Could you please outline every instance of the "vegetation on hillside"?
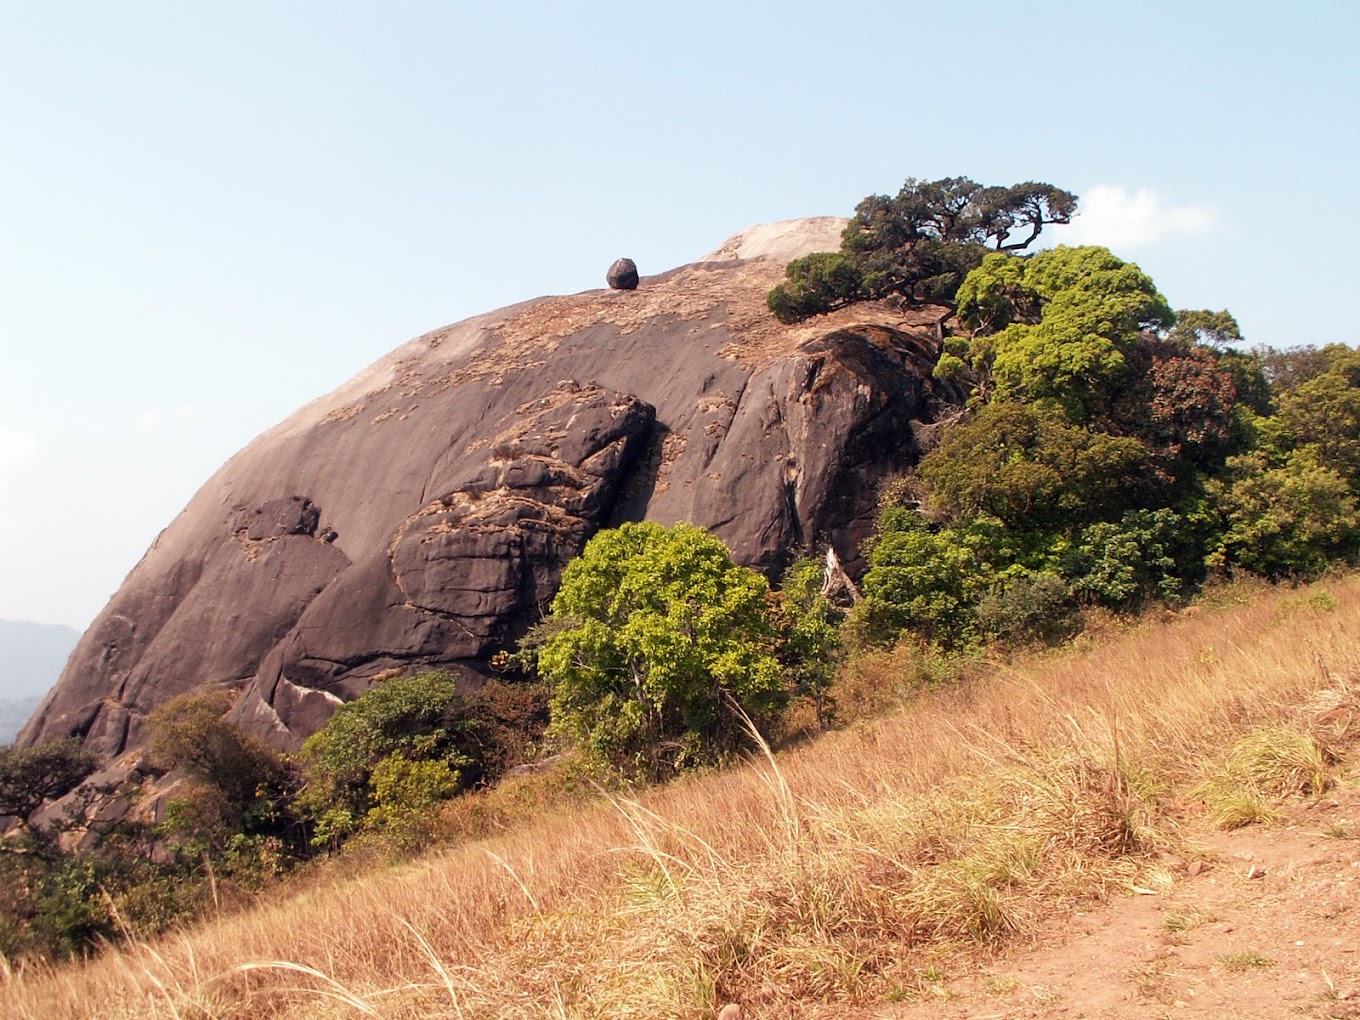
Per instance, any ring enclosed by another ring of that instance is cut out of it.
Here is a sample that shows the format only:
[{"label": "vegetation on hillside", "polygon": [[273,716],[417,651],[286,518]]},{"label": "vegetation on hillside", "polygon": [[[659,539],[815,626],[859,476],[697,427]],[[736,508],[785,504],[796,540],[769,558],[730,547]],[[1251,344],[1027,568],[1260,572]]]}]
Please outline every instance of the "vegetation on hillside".
[{"label": "vegetation on hillside", "polygon": [[913,302],[949,302],[966,275],[980,263],[986,251],[1011,252],[1026,248],[1037,239],[1045,225],[1069,222],[1077,203],[1076,196],[1050,185],[1033,181],[1007,187],[983,186],[965,177],[928,181],[908,179],[896,196],[870,195],[861,201],[843,234],[840,251],[815,253],[789,262],[785,282],[772,289],[766,303],[782,322],[792,323],[862,300],[893,298]]},{"label": "vegetation on hillside", "polygon": [[[1360,579],[1354,576],[1296,590],[1242,584],[1216,590],[1198,614],[1151,620],[1071,653],[1022,655],[955,687],[914,687],[920,656],[908,645],[861,660],[862,682],[893,693],[897,713],[742,768],[649,791],[540,812],[408,867],[303,889],[168,939],[117,946],[78,970],[29,966],[0,981],[0,1012],[24,1020],[119,1020],[371,1017],[666,1017],[708,1020],[723,1001],[741,1001],[755,1017],[816,1009],[882,1009],[884,1001],[934,1001],[939,987],[997,949],[1017,947],[1104,896],[1159,893],[1184,880],[1186,863],[1212,868],[1196,847],[1203,824],[1248,824],[1346,778],[1360,737],[1354,677],[1360,673]],[[524,784],[467,797],[490,808],[526,797]],[[545,773],[531,787],[545,791],[557,780]]]},{"label": "vegetation on hillside", "polygon": [[727,547],[702,529],[684,524],[668,529],[649,521],[600,533],[566,569],[548,621],[529,641],[537,671],[552,685],[553,728],[577,743],[589,754],[632,775],[662,778],[686,767],[717,761],[742,745],[750,719],[768,722],[783,704],[785,691],[770,618],[767,581],[759,573],[733,563]]},{"label": "vegetation on hillside", "polygon": [[[1314,577],[1360,553],[1360,352],[1340,344],[1283,351],[1247,346],[1228,311],[1173,311],[1146,273],[1099,246],[1022,253],[1046,225],[1070,219],[1076,199],[1047,184],[987,189],[963,178],[906,184],[897,197],[871,196],[862,202],[839,251],[796,260],[769,305],[780,318],[804,318],[865,298],[947,302],[955,307],[934,368],[969,391],[969,402],[908,477],[886,483],[860,591],[834,602],[820,560],[795,560],[778,585],[734,562],[720,540],[693,525],[628,524],[597,534],[567,570],[543,623],[490,662],[505,678],[478,684],[436,672],[385,679],[335,713],[296,756],[278,756],[225,720],[227,693],[191,693],[152,713],[147,769],[169,793],[156,816],[107,826],[89,808],[101,791],[89,781],[66,801],[66,815],[35,824],[40,808],[83,782],[95,765],[71,745],[0,753],[0,787],[11,830],[0,843],[0,953],[10,959],[78,955],[122,934],[144,935],[249,897],[307,862],[338,856],[408,857],[429,844],[491,832],[529,811],[546,788],[504,778],[518,766],[557,760],[550,799],[590,786],[627,791],[854,721],[902,701],[901,692],[956,684],[980,657],[1068,641],[1092,619],[1187,603],[1207,582],[1251,575],[1289,583]],[[1055,843],[1044,849],[1117,861],[1164,841],[1150,796],[1101,749],[1052,750],[1067,794],[1118,797],[1089,807],[1100,845]],[[967,860],[951,879],[904,864],[914,883],[889,910],[928,913],[921,889],[942,881],[940,896],[1001,899],[1052,864],[1024,839],[995,862]],[[961,817],[914,804],[910,823],[969,831],[1034,822],[1021,791],[1041,779],[1020,769],[983,794],[958,793]],[[898,935],[997,938],[1010,924],[1001,913]],[[682,880],[646,869],[642,879],[658,895],[681,897]],[[815,822],[779,799],[780,822],[804,839]],[[835,910],[888,909],[853,896]],[[677,852],[668,835],[653,864]],[[865,833],[873,854],[890,852]]]}]

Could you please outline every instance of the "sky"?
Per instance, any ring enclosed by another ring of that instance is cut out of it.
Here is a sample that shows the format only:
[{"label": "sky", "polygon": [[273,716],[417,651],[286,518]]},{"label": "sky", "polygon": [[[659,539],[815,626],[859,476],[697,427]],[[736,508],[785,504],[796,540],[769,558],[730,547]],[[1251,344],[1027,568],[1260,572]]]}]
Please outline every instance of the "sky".
[{"label": "sky", "polygon": [[1104,244],[1149,272],[1174,308],[1229,308],[1255,344],[1356,343],[1347,205],[1360,163],[1360,4],[1306,0],[1283,5],[1147,0],[1137,5],[1082,2],[665,2],[631,5],[558,2],[120,2],[0,0],[0,619],[88,625],[157,535],[220,464],[260,433],[410,337],[533,296],[598,288],[612,260],[631,256],[645,275],[690,262],[753,223],[850,212],[864,195],[896,192],[906,177],[968,176],[988,185],[1045,180],[1082,196],[1080,217],[1044,241]]}]

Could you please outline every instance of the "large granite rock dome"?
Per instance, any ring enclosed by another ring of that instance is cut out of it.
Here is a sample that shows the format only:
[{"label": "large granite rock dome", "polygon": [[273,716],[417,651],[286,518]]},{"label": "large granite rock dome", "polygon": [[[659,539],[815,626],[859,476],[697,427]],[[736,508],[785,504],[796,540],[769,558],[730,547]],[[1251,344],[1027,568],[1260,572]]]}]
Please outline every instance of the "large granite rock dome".
[{"label": "large granite rock dome", "polygon": [[140,743],[147,712],[170,697],[206,684],[240,689],[234,718],[279,748],[294,748],[340,704],[386,676],[432,664],[457,669],[474,684],[492,653],[511,644],[551,600],[562,569],[597,529],[627,520],[692,521],[713,530],[743,563],[774,573],[795,553],[830,543],[851,567],[872,522],[878,482],[917,460],[916,427],[956,403],[959,395],[931,378],[943,311],[862,304],[790,328],[772,319],[763,300],[792,256],[836,247],[844,220],[824,218],[752,228],[695,264],[642,280],[637,291],[601,290],[529,301],[417,337],[258,438],[221,468],[162,533],[81,641],[56,687],[20,735],[21,744],[74,735],[109,757]]}]

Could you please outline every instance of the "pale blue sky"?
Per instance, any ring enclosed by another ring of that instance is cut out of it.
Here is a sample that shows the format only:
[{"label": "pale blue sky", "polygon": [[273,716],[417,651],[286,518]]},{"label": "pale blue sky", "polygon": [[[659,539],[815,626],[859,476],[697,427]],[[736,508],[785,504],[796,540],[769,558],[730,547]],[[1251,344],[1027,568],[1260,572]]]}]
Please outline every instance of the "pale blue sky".
[{"label": "pale blue sky", "polygon": [[1278,344],[1360,340],[1351,322],[1350,205],[1360,152],[1360,4],[1304,1],[1266,11],[1235,3],[715,3],[592,4],[55,2],[0,0],[0,485],[0,618],[86,625],[201,482],[252,437],[414,334],[526,297],[598,287],[611,260],[628,254],[649,274],[693,259],[751,223],[849,211],[868,192],[895,192],[905,177],[969,176],[988,184],[1043,179],[1086,196],[1086,219],[1067,239],[1105,243],[1149,272],[1175,307],[1231,308],[1250,340]]}]

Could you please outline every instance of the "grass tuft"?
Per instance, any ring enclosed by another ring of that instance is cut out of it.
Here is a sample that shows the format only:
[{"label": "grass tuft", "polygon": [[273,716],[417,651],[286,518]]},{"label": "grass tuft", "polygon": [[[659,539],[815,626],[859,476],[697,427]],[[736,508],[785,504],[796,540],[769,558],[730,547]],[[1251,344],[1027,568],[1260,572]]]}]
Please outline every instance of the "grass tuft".
[{"label": "grass tuft", "polygon": [[1209,815],[1219,827],[1227,829],[1272,822],[1278,818],[1278,812],[1271,802],[1287,797],[1321,794],[1333,783],[1329,762],[1318,742],[1309,734],[1286,724],[1271,724],[1253,730],[1239,739],[1229,748],[1220,765],[1197,789],[1196,793],[1204,802]]},{"label": "grass tuft", "polygon": [[1245,950],[1227,954],[1221,955],[1216,958],[1219,964],[1227,970],[1234,972],[1243,972],[1255,969],[1262,969],[1272,967],[1275,961],[1254,950]]}]

